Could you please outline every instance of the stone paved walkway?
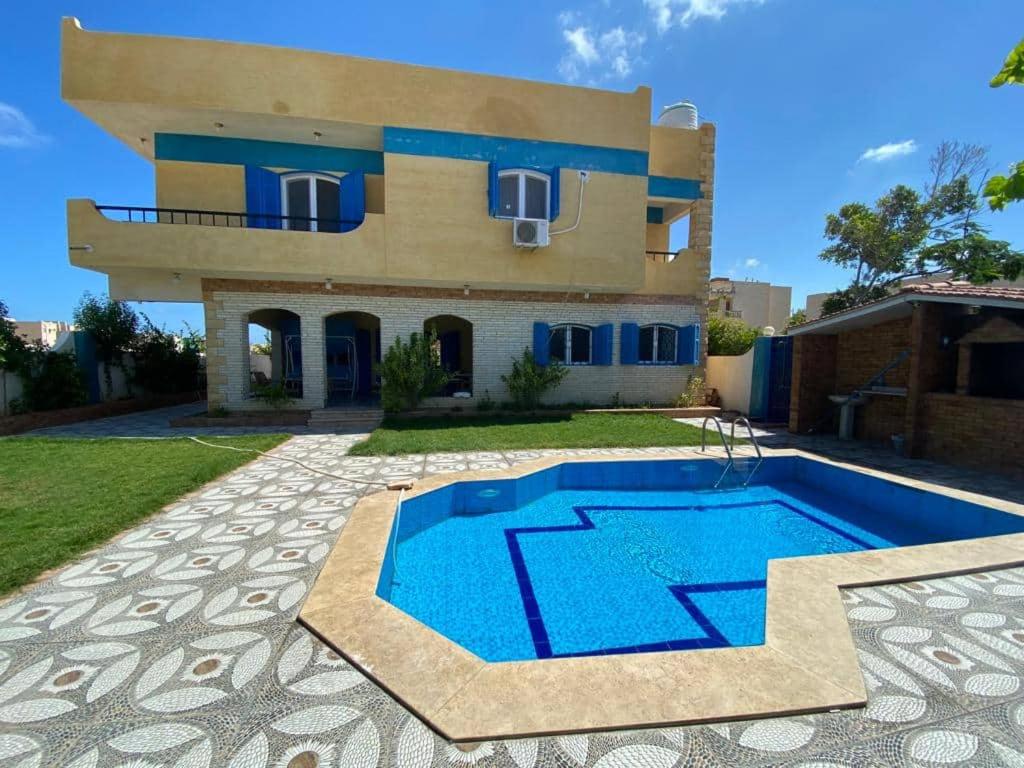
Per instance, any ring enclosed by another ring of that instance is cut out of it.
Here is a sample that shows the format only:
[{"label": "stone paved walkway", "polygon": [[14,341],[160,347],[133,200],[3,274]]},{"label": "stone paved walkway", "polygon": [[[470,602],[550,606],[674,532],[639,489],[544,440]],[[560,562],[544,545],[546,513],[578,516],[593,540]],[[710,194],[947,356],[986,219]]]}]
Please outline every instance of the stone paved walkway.
[{"label": "stone paved walkway", "polygon": [[[747,722],[484,743],[466,751],[449,745],[382,691],[293,622],[300,606],[363,487],[351,481],[333,480],[269,458],[261,458],[189,496],[73,566],[0,607],[0,765],[18,768],[67,764],[76,768],[230,766],[234,768],[482,765],[515,767],[742,766],[786,764],[808,766],[1024,766],[1024,569],[849,591],[844,596],[870,696],[865,710]],[[395,479],[470,468],[502,467],[540,454],[524,452],[385,458],[345,457],[356,436],[300,435],[274,451],[322,470],[362,479]],[[959,474],[951,469],[920,465],[953,483]]]}]

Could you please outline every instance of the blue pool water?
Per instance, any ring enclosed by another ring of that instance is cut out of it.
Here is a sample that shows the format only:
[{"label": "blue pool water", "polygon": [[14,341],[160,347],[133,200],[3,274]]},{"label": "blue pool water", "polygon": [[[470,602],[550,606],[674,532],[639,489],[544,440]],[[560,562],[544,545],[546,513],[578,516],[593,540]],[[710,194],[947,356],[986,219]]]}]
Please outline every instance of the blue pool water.
[{"label": "blue pool water", "polygon": [[721,467],[705,460],[571,463],[515,480],[458,483],[408,500],[403,506],[395,553],[390,551],[382,569],[377,594],[487,661],[753,645],[764,643],[766,562],[774,558],[859,551],[1024,531],[1024,519],[989,508],[921,491],[803,458],[767,458],[749,488],[712,489]]}]

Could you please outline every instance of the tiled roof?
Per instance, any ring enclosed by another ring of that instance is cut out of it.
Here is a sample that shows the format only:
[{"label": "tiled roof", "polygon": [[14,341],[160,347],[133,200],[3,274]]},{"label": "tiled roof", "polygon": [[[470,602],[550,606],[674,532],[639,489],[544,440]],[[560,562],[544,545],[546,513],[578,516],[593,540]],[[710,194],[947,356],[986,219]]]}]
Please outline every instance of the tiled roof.
[{"label": "tiled roof", "polygon": [[1009,300],[1024,301],[1024,285],[1001,287],[986,285],[975,285],[965,281],[944,280],[933,282],[914,284],[903,287],[899,292],[904,294],[909,293],[931,296],[942,296],[984,299]]}]

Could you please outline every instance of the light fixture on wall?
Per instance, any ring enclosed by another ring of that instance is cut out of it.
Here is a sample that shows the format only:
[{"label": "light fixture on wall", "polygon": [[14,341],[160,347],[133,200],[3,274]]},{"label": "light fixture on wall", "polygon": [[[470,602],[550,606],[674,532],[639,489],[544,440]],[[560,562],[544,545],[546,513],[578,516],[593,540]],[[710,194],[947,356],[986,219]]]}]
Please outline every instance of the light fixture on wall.
[{"label": "light fixture on wall", "polygon": [[147,142],[148,141],[146,137],[139,137],[139,140],[142,145],[145,145]]},{"label": "light fixture on wall", "polygon": [[591,292],[588,291],[584,292],[584,298],[585,300],[589,300],[590,298],[590,293]]},{"label": "light fixture on wall", "polygon": [[333,288],[333,282],[331,278],[326,278],[324,282],[324,286],[326,290],[332,290]]},{"label": "light fixture on wall", "polygon": [[470,287],[467,283],[466,285],[465,283],[463,291],[464,296],[469,296],[470,294]]},{"label": "light fixture on wall", "polygon": [[220,132],[225,128],[224,123],[223,123],[219,121],[214,121],[213,125],[218,132]]},{"label": "light fixture on wall", "polygon": [[315,142],[319,142],[323,134],[319,131],[313,131],[313,135]]},{"label": "light fixture on wall", "polygon": [[180,283],[182,280],[182,276],[180,272],[174,272],[172,278],[172,282],[176,284]]},{"label": "light fixture on wall", "polygon": [[89,253],[93,252],[93,246],[90,244],[84,244],[82,245],[69,245],[69,250],[74,251],[83,251]]}]

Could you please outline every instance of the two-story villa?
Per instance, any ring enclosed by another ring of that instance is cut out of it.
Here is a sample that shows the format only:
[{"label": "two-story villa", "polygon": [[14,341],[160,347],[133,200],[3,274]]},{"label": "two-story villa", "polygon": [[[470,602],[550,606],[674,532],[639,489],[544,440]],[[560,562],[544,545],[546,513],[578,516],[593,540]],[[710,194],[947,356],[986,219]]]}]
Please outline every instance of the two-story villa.
[{"label": "two-story villa", "polygon": [[[651,91],[644,86],[628,93],[525,81],[298,50],[193,39],[88,32],[74,19],[63,20],[62,98],[155,165],[156,206],[144,207],[131,200],[67,202],[71,263],[108,274],[110,294],[117,299],[204,302],[206,322],[209,405],[239,409],[254,407],[249,328],[262,325],[272,340],[272,382],[283,384],[299,406],[311,409],[372,398],[380,383],[376,363],[396,337],[436,329],[442,361],[454,377],[438,403],[507,398],[501,377],[527,346],[541,362],[560,361],[572,367],[552,401],[672,402],[703,361],[702,327],[707,305],[713,193],[714,127],[651,125]],[[688,216],[687,247],[669,251],[669,225]]]}]

